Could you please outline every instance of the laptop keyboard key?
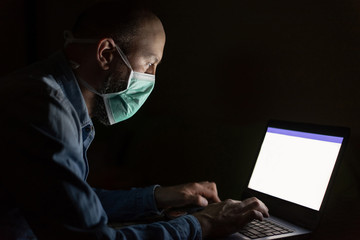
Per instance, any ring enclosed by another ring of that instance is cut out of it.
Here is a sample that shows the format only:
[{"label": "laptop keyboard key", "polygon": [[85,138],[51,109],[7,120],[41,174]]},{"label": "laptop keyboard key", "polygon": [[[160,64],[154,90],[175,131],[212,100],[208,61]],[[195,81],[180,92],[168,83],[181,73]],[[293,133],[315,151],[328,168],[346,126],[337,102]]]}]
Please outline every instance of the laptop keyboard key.
[{"label": "laptop keyboard key", "polygon": [[282,234],[293,232],[293,230],[289,229],[286,228],[270,221],[271,220],[266,220],[262,221],[254,220],[243,228],[240,232],[242,234],[252,239],[264,237],[268,236],[272,236]]}]

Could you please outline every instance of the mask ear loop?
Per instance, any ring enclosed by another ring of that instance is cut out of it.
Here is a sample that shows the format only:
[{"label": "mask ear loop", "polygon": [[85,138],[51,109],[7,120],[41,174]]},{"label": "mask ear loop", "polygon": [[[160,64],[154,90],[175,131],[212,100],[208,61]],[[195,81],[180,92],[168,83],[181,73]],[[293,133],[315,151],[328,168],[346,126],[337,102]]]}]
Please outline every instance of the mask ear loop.
[{"label": "mask ear loop", "polygon": [[128,79],[127,88],[128,89],[130,85],[130,82],[134,73],[134,72],[130,64],[130,63],[127,58],[123,51],[117,46],[119,45],[115,45],[115,46],[117,50],[120,55],[120,56],[124,62],[129,68],[131,71],[131,72]]},{"label": "mask ear loop", "polygon": [[130,69],[132,72],[133,70],[126,56],[120,48],[116,45],[115,46],[117,50],[120,55],[120,56],[124,62]]},{"label": "mask ear loop", "polygon": [[73,37],[72,33],[68,30],[65,30],[63,34],[64,34],[64,38],[65,42],[64,43],[64,47],[66,47],[70,42],[71,44],[71,40],[69,40],[73,38]]},{"label": "mask ear loop", "polygon": [[[64,46],[66,47],[68,44],[73,43],[95,43],[99,40],[95,39],[84,39],[74,38],[74,37],[71,31],[67,30],[65,30],[64,33],[64,37],[65,41]],[[116,45],[115,46],[116,48],[121,57],[124,62],[129,68],[132,72],[133,70],[126,56],[120,48]]]},{"label": "mask ear loop", "polygon": [[73,34],[69,30],[65,30],[64,33],[64,37],[65,41],[64,46],[65,48],[68,44],[73,43],[95,43],[99,40],[95,39],[84,39],[74,38]]},{"label": "mask ear loop", "polygon": [[102,94],[101,94],[97,91],[89,84],[85,81],[83,79],[79,78],[79,79],[81,83],[82,84],[90,91],[95,94],[101,97],[103,97]]}]

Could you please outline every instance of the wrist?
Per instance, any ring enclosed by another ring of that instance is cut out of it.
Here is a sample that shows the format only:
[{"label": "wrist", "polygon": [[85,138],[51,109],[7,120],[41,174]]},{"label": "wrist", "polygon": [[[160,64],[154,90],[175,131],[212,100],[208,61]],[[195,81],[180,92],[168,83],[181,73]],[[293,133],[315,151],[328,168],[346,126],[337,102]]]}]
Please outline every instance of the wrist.
[{"label": "wrist", "polygon": [[162,194],[163,190],[161,186],[159,184],[154,190],[154,196],[155,202],[157,207],[160,211],[166,208],[166,207],[163,201],[161,200],[163,199]]},{"label": "wrist", "polygon": [[202,236],[203,238],[207,238],[210,234],[211,230],[211,226],[212,218],[207,214],[205,214],[201,212],[197,212],[197,213],[192,214],[198,221],[200,224],[202,232]]}]

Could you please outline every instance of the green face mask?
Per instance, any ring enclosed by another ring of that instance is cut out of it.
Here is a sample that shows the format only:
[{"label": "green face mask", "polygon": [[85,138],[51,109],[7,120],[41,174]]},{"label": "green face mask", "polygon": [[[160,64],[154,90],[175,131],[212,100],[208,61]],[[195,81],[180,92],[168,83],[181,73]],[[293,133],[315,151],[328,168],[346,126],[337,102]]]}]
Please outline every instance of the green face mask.
[{"label": "green face mask", "polygon": [[127,89],[121,92],[104,94],[98,94],[103,97],[106,110],[107,114],[110,124],[114,124],[127,119],[133,116],[140,108],[146,100],[150,94],[154,87],[155,81],[155,75],[146,74],[132,71],[129,77]]},{"label": "green face mask", "polygon": [[[125,63],[131,70],[127,84],[127,88],[124,90],[119,92],[113,93],[102,94],[98,92],[91,86],[87,82],[80,80],[84,85],[87,88],[94,93],[103,98],[107,114],[110,124],[114,124],[125,120],[133,116],[140,108],[144,103],[152,91],[154,87],[155,81],[155,75],[147,74],[133,71],[131,66],[127,58],[117,45],[116,48],[122,59]],[[67,36],[67,43],[75,42],[82,43],[92,43],[97,40],[91,39],[76,39],[72,37]]]}]

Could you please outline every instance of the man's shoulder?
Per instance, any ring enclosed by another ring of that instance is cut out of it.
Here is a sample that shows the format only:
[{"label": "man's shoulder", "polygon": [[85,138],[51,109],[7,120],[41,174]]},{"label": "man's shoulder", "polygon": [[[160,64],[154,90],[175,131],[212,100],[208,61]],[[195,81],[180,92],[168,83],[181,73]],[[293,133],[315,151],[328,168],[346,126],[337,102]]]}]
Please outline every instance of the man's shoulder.
[{"label": "man's shoulder", "polygon": [[51,96],[59,98],[62,94],[61,82],[60,79],[64,78],[64,73],[59,70],[58,62],[55,59],[60,57],[52,56],[51,58],[47,59],[34,63],[7,76],[2,78],[1,83],[2,81],[1,95],[6,97],[8,99],[15,95],[17,99],[22,98],[28,98],[32,96]]},{"label": "man's shoulder", "polygon": [[73,109],[64,92],[62,86],[62,80],[64,77],[56,65],[56,62],[47,60],[45,61],[37,62],[19,71],[13,73],[2,79],[2,87],[0,90],[0,105],[11,112],[22,110],[28,112],[29,115],[42,114],[40,115],[55,113],[52,109],[56,108],[57,114],[65,111],[72,115]]},{"label": "man's shoulder", "polygon": [[82,96],[77,96],[75,100],[70,99],[75,97],[65,90],[71,88],[76,88],[76,80],[69,77],[59,66],[59,61],[50,60],[36,63],[24,69],[7,76],[2,83],[0,90],[0,107],[3,111],[5,117],[1,121],[5,122],[12,121],[17,121],[21,124],[39,125],[51,129],[70,129],[74,133],[80,130],[80,122],[79,115],[73,104],[73,101],[80,101]]}]

